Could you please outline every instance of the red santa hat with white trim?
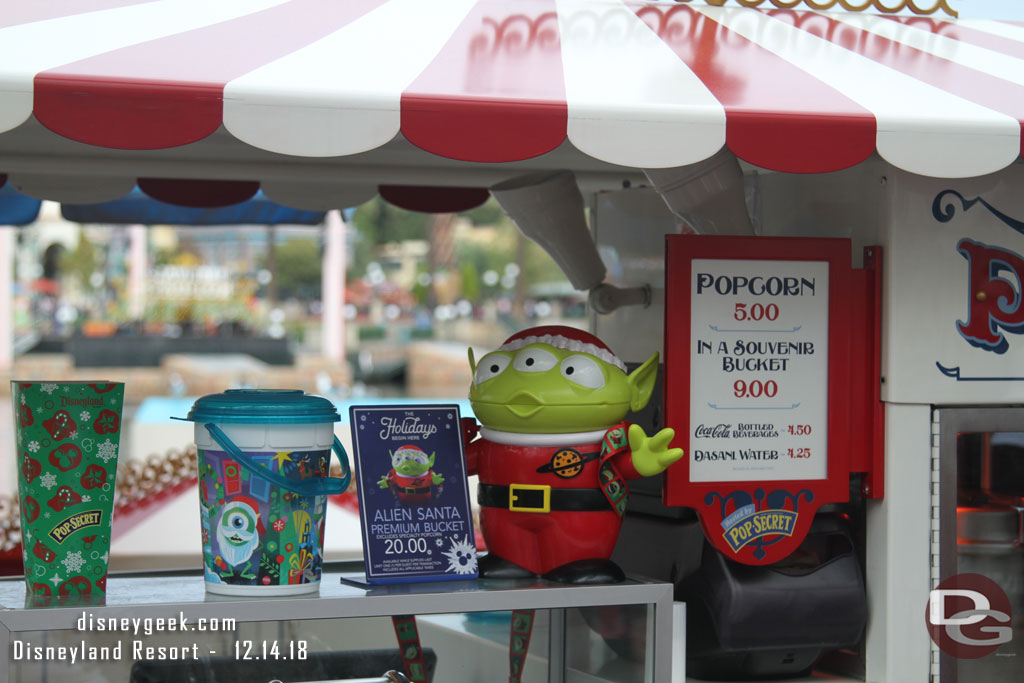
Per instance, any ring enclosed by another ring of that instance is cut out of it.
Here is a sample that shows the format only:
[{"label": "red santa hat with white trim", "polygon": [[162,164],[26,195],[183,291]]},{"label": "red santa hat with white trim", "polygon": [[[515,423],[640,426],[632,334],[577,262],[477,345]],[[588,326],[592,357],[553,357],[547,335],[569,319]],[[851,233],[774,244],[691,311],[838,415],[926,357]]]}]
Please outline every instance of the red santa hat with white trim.
[{"label": "red santa hat with white trim", "polygon": [[417,445],[407,444],[401,446],[393,452],[392,456],[396,456],[403,452],[407,452],[413,455],[421,455],[426,458],[428,457],[425,451]]},{"label": "red santa hat with white trim", "polygon": [[225,505],[225,508],[233,503],[237,503],[244,506],[251,508],[251,513],[256,522],[258,531],[261,535],[267,533],[259,511],[259,505],[256,500],[243,494],[236,494],[230,498]]},{"label": "red santa hat with white trim", "polygon": [[589,332],[566,326],[553,325],[528,328],[509,337],[497,350],[502,351],[513,352],[532,344],[539,343],[574,352],[589,354],[626,372],[626,365],[599,338]]}]

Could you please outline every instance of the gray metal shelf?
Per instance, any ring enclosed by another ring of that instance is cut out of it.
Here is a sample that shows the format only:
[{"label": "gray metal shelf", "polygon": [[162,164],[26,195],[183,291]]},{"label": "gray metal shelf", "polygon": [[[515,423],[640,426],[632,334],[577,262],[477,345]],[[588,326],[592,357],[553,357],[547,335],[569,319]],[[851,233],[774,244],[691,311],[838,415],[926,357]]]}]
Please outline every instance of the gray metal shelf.
[{"label": "gray metal shelf", "polygon": [[4,652],[0,680],[18,680],[11,672],[12,642],[19,633],[73,631],[75,642],[94,634],[76,631],[84,612],[97,618],[174,618],[182,615],[193,626],[199,619],[235,619],[240,625],[249,622],[307,622],[311,620],[504,611],[531,609],[548,611],[549,681],[565,681],[568,665],[566,653],[566,609],[617,606],[643,606],[647,608],[645,681],[668,681],[671,669],[672,589],[670,584],[631,578],[622,584],[602,586],[565,586],[544,581],[485,580],[394,585],[364,588],[342,583],[341,577],[362,565],[339,564],[336,571],[325,571],[319,593],[298,597],[237,598],[206,594],[201,574],[137,575],[110,576],[105,603],[94,605],[83,599],[44,606],[31,605],[22,579],[0,580],[0,652]]}]

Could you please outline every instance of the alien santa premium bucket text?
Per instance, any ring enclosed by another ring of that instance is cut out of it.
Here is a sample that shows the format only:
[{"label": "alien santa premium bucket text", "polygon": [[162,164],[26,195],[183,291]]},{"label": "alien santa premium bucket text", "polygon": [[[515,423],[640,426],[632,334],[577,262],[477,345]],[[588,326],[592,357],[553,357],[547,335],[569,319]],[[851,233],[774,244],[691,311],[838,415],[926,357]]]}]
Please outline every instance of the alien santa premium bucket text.
[{"label": "alien santa premium bucket text", "polygon": [[[333,424],[341,419],[331,401],[296,390],[231,390],[198,399],[186,418],[195,423],[206,588],[209,592],[230,595],[291,595],[316,591],[319,587],[327,496],[342,493],[351,479],[347,455],[334,435]],[[328,478],[332,446],[338,454],[343,470],[342,479]]]}]

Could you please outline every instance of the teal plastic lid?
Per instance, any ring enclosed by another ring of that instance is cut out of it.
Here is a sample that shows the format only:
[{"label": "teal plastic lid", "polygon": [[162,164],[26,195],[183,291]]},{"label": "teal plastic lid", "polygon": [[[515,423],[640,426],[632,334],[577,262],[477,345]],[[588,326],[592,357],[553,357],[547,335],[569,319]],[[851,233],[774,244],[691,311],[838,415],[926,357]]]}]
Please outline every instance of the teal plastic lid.
[{"label": "teal plastic lid", "polygon": [[310,424],[339,422],[341,418],[334,404],[324,397],[304,393],[300,390],[236,389],[201,397],[196,401],[185,419],[192,422],[226,424]]}]

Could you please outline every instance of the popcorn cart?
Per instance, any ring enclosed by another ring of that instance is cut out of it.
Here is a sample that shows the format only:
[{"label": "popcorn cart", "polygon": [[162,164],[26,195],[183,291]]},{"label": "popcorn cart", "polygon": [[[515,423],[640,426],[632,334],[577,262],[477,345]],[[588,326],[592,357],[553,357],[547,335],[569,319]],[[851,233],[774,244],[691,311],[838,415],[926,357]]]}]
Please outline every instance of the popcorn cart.
[{"label": "popcorn cart", "polygon": [[[892,9],[884,2],[763,2],[628,2],[624,0],[413,0],[291,1],[89,0],[83,3],[5,4],[0,18],[0,183],[26,196],[78,204],[115,200],[137,187],[152,198],[187,206],[223,207],[262,193],[287,207],[322,210],[351,207],[377,194],[402,207],[433,212],[461,211],[494,196],[523,233],[545,248],[577,289],[590,292],[590,328],[629,365],[662,352],[661,396],[634,422],[673,429],[686,455],[652,486],[634,486],[616,560],[630,573],[667,581],[687,612],[687,634],[669,640],[666,597],[643,582],[644,595],[615,593],[615,605],[648,605],[641,669],[626,675],[588,671],[564,634],[572,594],[551,598],[548,680],[669,680],[666,648],[694,675],[710,679],[800,678],[816,668],[839,680],[887,683],[1020,680],[1024,668],[1024,223],[1021,123],[1024,119],[1024,26],[984,16],[982,3],[912,0]],[[585,617],[571,633],[597,632],[612,652],[628,660],[636,643]],[[483,591],[452,602],[463,612],[514,608],[514,596]],[[355,600],[322,601],[310,618],[387,612]],[[10,261],[14,232],[0,231],[0,257]],[[268,610],[230,602],[232,611],[264,619]],[[0,340],[11,323],[0,282]],[[444,611],[434,596],[410,600],[427,612]],[[44,629],[43,618],[28,615],[18,627]],[[0,341],[0,366],[10,368],[11,351]],[[328,237],[340,249],[340,225]]]}]

